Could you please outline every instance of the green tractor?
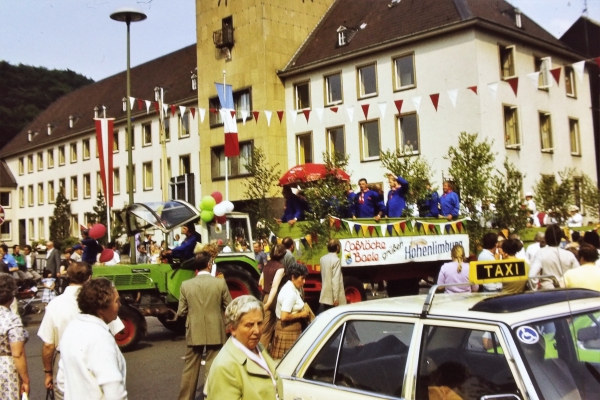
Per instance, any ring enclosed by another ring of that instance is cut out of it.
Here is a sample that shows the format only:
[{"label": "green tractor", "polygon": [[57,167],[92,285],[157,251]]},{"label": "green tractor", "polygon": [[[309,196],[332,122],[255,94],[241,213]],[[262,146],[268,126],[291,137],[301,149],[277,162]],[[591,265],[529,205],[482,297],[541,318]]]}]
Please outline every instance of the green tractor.
[{"label": "green tractor", "polygon": [[[196,276],[196,271],[192,261],[172,259],[169,264],[137,264],[133,265],[119,264],[115,266],[93,266],[93,277],[105,277],[113,282],[119,292],[122,304],[118,314],[126,327],[115,337],[121,350],[131,350],[145,336],[147,329],[145,317],[151,316],[156,317],[168,329],[180,333],[185,331],[185,320],[179,319],[175,322],[170,322],[177,310],[181,283]],[[260,296],[258,282],[260,275],[252,248],[252,234],[250,220],[247,214],[233,212],[227,214],[227,221],[224,225],[200,223],[196,227],[201,236],[203,244],[214,243],[223,244],[223,250],[215,260],[218,272],[222,273],[233,298],[247,294]],[[136,203],[130,206],[122,214],[128,236],[134,235],[148,229],[159,229],[163,232],[167,233],[189,222],[199,220],[200,211],[190,204],[179,200],[173,200],[166,202],[144,203]],[[240,252],[232,251],[224,245],[233,242],[232,238],[242,238],[249,244],[248,251]]]}]

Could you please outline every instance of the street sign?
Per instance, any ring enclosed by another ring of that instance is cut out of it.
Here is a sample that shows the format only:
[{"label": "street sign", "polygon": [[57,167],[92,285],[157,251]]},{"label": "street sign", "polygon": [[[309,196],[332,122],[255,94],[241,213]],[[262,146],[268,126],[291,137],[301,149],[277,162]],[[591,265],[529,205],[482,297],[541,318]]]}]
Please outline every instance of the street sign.
[{"label": "street sign", "polygon": [[2,206],[0,206],[0,225],[2,225],[4,221],[5,217],[5,212]]},{"label": "street sign", "polygon": [[469,274],[471,282],[479,284],[482,284],[494,282],[507,282],[525,280],[528,278],[528,266],[524,260],[514,259],[512,260],[484,261],[471,262]]}]

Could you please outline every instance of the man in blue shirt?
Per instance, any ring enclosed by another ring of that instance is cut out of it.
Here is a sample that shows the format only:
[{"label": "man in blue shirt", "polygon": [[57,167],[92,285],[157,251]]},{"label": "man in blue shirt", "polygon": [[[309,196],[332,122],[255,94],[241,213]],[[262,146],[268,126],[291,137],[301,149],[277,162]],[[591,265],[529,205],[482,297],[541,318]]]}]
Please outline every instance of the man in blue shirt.
[{"label": "man in blue shirt", "polygon": [[284,222],[288,222],[292,226],[295,222],[304,220],[304,211],[305,207],[304,203],[298,196],[294,194],[289,186],[283,186],[282,193],[285,200],[285,208],[284,213],[281,219],[277,220],[278,223]]},{"label": "man in blue shirt", "polygon": [[366,179],[362,178],[359,182],[360,191],[357,193],[355,207],[353,217],[356,218],[375,218],[376,221],[379,221],[385,210],[383,203],[380,199],[379,193],[373,190],[369,189],[368,184]]},{"label": "man in blue shirt", "polygon": [[19,269],[17,263],[15,259],[12,255],[8,253],[8,246],[3,243],[0,247],[0,259],[7,265],[9,273],[12,273],[15,279],[19,279],[18,273]]},{"label": "man in blue shirt", "polygon": [[390,191],[388,192],[386,208],[386,215],[391,218],[401,217],[406,207],[406,194],[408,193],[409,183],[403,178],[399,176],[397,177],[390,173],[388,176],[390,187]]},{"label": "man in blue shirt", "polygon": [[458,195],[453,191],[450,182],[443,182],[443,194],[440,198],[441,215],[450,220],[455,219],[459,216],[460,203]]},{"label": "man in blue shirt", "polygon": [[164,254],[170,254],[174,257],[180,258],[183,261],[194,257],[194,249],[197,243],[202,241],[200,235],[196,232],[194,222],[189,222],[183,226],[181,231],[185,238],[181,244],[173,249],[165,251]]}]

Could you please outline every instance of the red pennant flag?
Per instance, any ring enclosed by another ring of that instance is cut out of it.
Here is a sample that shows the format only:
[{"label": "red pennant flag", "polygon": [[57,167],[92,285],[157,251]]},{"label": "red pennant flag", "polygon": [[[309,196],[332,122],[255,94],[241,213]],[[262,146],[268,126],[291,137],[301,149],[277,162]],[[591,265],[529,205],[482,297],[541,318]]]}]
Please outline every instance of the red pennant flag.
[{"label": "red pennant flag", "polygon": [[330,110],[335,113],[337,113],[338,109],[338,107],[331,107]]},{"label": "red pennant flag", "polygon": [[366,119],[368,119],[368,116],[369,104],[364,104],[362,105],[361,106],[361,107],[363,111],[365,118]]},{"label": "red pennant flag", "polygon": [[435,227],[435,225],[431,224],[429,224],[429,228],[430,232],[433,232],[434,234],[437,233]]},{"label": "red pennant flag", "polygon": [[372,234],[375,228],[373,227],[375,226],[369,226],[368,229],[369,232],[372,237]]},{"label": "red pennant flag", "polygon": [[476,94],[478,93],[477,91],[477,89],[478,91],[477,86],[471,86],[467,88],[471,90]]},{"label": "red pennant flag", "polygon": [[595,58],[594,60],[599,67],[600,65],[600,57]]},{"label": "red pennant flag", "polygon": [[160,115],[159,105],[158,102],[155,101],[154,104],[154,106],[156,113]]},{"label": "red pennant flag", "polygon": [[195,118],[195,113],[196,109],[194,107],[190,107],[190,111],[192,115],[192,118]]},{"label": "red pennant flag", "polygon": [[218,114],[218,113],[217,109],[213,108],[209,108],[209,112],[213,113],[214,114]]},{"label": "red pennant flag", "polygon": [[176,105],[171,105],[170,108],[171,108],[171,112],[173,117],[175,116],[175,114],[177,107]]},{"label": "red pennant flag", "polygon": [[144,102],[143,100],[138,98],[137,101],[139,110],[142,111],[144,107]]},{"label": "red pennant flag", "polygon": [[306,119],[306,120],[308,124],[310,113],[311,110],[303,110],[303,113]]},{"label": "red pennant flag", "polygon": [[334,223],[334,226],[336,230],[339,230],[341,227],[341,221],[340,219],[336,219]]},{"label": "red pennant flag", "polygon": [[431,94],[430,97],[433,104],[437,112],[438,109],[439,95],[439,94]]},{"label": "red pennant flag", "polygon": [[394,102],[398,111],[398,113],[401,113],[401,109],[403,104],[403,100],[395,100]]},{"label": "red pennant flag", "polygon": [[101,118],[103,119],[95,119],[97,144],[98,146],[98,153],[100,164],[100,171],[104,194],[106,199],[106,202],[109,207],[113,207],[113,145],[114,119]]},{"label": "red pennant flag", "polygon": [[559,85],[560,85],[561,67],[557,67],[559,68],[551,69],[550,72],[554,78],[558,86]]},{"label": "red pennant flag", "polygon": [[518,86],[518,77],[514,77],[516,78],[511,78],[506,80],[506,81],[511,87],[515,95],[516,96],[517,96]]},{"label": "red pennant flag", "polygon": [[257,123],[259,116],[259,111],[252,111],[252,113],[256,123]]},{"label": "red pennant flag", "polygon": [[400,227],[403,233],[404,233],[406,228],[406,224],[404,221],[400,223]]},{"label": "red pennant flag", "polygon": [[463,225],[461,221],[460,221],[456,223],[456,225],[458,229],[459,232],[462,232],[462,229]]},{"label": "red pennant flag", "polygon": [[277,113],[280,123],[282,122],[282,118],[284,114],[284,111],[277,111]]}]

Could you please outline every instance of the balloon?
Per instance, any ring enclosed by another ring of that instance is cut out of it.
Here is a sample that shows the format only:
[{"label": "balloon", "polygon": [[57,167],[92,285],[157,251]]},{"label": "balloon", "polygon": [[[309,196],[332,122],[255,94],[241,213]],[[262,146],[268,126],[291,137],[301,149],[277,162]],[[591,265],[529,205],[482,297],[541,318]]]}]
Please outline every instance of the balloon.
[{"label": "balloon", "polygon": [[225,215],[226,213],[226,204],[224,203],[218,203],[213,209],[215,216],[220,217]]},{"label": "balloon", "polygon": [[234,204],[232,202],[228,201],[225,201],[222,203],[226,205],[226,212],[228,213],[232,212],[234,208]]},{"label": "balloon", "polygon": [[217,204],[221,203],[223,199],[223,196],[221,192],[217,191],[214,192],[210,195],[215,199],[216,203]]},{"label": "balloon", "polygon": [[201,213],[201,218],[204,222],[208,223],[212,221],[214,217],[214,213],[212,211],[206,210],[202,210]]},{"label": "balloon", "polygon": [[105,249],[101,252],[100,256],[99,261],[103,263],[107,262],[112,260],[114,256],[114,251],[111,249]]},{"label": "balloon", "polygon": [[93,226],[92,227],[88,232],[90,237],[94,239],[99,239],[103,237],[106,233],[106,227],[102,224],[98,223]]},{"label": "balloon", "polygon": [[216,203],[215,199],[211,196],[204,196],[201,201],[200,209],[203,211],[212,211]]},{"label": "balloon", "polygon": [[215,216],[215,221],[219,224],[225,224],[227,220],[227,216],[225,215],[221,216]]}]

